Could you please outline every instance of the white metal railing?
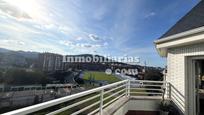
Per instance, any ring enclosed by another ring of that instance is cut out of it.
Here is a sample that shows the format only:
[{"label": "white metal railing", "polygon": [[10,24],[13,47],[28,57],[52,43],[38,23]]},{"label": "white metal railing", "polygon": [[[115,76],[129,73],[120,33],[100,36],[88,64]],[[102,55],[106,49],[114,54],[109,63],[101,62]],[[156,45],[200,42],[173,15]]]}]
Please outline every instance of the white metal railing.
[{"label": "white metal railing", "polygon": [[169,97],[168,97],[173,103],[174,101],[174,105],[175,103],[179,109],[184,113],[185,113],[185,96],[182,94],[181,93],[173,84],[169,83],[168,84],[167,89],[168,91],[167,92]]},{"label": "white metal railing", "polygon": [[[123,97],[142,97],[142,98],[146,97],[150,98],[157,97],[162,98],[165,92],[166,86],[166,82],[160,81],[137,80],[136,80],[125,80],[104,86],[86,91],[68,96],[53,100],[35,105],[16,110],[7,113],[1,114],[4,115],[23,115],[40,111],[61,104],[65,103],[69,103],[63,107],[56,110],[51,111],[52,109],[47,110],[46,113],[48,115],[54,115],[71,109],[77,107],[86,103],[91,103],[83,108],[82,106],[79,110],[75,111],[71,111],[70,115],[75,115],[88,111],[86,114],[91,115],[97,113],[101,115],[103,115],[103,109],[112,103]],[[74,100],[78,100],[77,102],[73,102]],[[93,101],[92,103],[89,102]]]},{"label": "white metal railing", "polygon": [[162,98],[160,97],[164,96],[166,90],[167,84],[167,82],[163,81],[157,81],[141,80],[132,80],[134,81],[130,81],[130,94],[132,97],[136,96],[137,98],[141,96],[143,98],[147,97],[148,98],[154,98],[152,97],[158,98]]}]

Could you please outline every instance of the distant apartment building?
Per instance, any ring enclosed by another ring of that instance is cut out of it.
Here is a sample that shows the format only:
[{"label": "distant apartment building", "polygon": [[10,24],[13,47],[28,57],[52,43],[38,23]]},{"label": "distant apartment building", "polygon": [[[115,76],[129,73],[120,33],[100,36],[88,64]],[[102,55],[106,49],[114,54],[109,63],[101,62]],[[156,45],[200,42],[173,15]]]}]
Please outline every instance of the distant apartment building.
[{"label": "distant apartment building", "polygon": [[63,56],[58,54],[48,53],[43,53],[39,54],[39,66],[43,71],[50,72],[56,71],[63,70],[63,61],[62,63]]}]

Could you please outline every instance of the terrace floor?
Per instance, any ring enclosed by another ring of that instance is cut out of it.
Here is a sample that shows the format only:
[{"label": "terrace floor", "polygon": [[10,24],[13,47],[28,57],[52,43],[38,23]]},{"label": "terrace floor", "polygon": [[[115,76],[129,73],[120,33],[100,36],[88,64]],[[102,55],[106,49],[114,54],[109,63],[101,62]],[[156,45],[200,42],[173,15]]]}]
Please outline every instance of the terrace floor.
[{"label": "terrace floor", "polygon": [[[160,115],[158,109],[157,109],[159,104],[161,100],[161,97],[151,97],[139,96],[128,98],[124,96],[125,97],[122,97],[110,105],[106,108],[105,108],[103,113],[106,115]],[[95,115],[100,115],[99,113]]]},{"label": "terrace floor", "polygon": [[131,110],[127,112],[126,115],[159,115],[159,112],[157,111],[133,111]]}]

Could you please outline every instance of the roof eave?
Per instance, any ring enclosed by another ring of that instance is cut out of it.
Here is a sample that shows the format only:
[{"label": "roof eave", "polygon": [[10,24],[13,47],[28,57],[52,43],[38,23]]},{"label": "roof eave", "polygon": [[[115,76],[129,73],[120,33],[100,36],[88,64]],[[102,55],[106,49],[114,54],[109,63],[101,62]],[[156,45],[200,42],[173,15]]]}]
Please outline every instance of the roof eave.
[{"label": "roof eave", "polygon": [[162,57],[167,57],[167,54],[168,48],[173,47],[174,47],[172,44],[171,46],[169,45],[164,47],[163,45],[162,47],[160,46],[169,42],[169,43],[176,42],[177,44],[176,40],[182,40],[182,38],[196,34],[204,32],[204,27],[200,27],[195,29],[194,29],[184,32],[177,34],[164,38],[159,39],[155,41],[154,41],[156,49],[157,49],[158,54]]},{"label": "roof eave", "polygon": [[191,30],[180,33],[173,35],[163,38],[159,39],[154,41],[155,44],[158,44],[170,41],[174,40],[178,38],[184,37],[190,35],[202,32],[204,32],[204,26],[202,27],[196,28]]}]

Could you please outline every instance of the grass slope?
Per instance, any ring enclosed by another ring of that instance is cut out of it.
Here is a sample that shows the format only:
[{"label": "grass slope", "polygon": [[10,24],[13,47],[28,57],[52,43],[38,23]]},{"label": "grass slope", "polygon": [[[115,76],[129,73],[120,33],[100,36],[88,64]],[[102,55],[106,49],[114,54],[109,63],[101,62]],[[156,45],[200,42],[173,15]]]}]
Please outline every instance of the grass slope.
[{"label": "grass slope", "polygon": [[87,71],[84,73],[84,77],[83,78],[87,80],[89,80],[90,76],[94,77],[95,80],[101,80],[109,82],[107,83],[111,83],[115,82],[120,81],[120,79],[113,75],[108,75],[104,72],[99,72],[91,71]]}]

